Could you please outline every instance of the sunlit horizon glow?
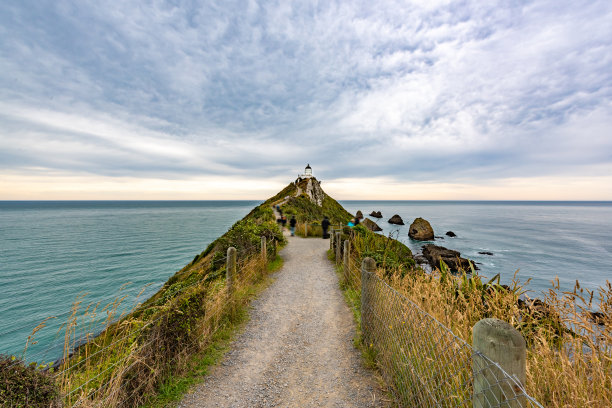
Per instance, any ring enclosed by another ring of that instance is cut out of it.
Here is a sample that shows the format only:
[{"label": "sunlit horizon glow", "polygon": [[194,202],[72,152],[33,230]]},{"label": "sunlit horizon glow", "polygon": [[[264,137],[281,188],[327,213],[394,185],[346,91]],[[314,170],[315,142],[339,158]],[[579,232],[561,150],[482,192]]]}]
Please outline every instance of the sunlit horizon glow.
[{"label": "sunlit horizon glow", "polygon": [[161,0],[150,4],[85,0],[42,0],[35,2],[0,2],[0,200],[266,199],[288,184],[309,162],[328,193],[336,199],[433,200],[612,200],[612,2],[603,0],[477,1],[404,1],[382,0],[378,2],[228,1],[221,4],[185,4]]}]

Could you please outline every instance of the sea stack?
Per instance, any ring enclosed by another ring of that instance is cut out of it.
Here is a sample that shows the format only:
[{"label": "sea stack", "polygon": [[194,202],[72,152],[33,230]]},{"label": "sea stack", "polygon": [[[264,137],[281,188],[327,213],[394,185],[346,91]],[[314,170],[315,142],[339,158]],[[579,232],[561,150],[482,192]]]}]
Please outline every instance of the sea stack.
[{"label": "sea stack", "polygon": [[382,229],[378,224],[371,220],[366,218],[361,222],[365,227],[374,232],[378,232],[383,230]]},{"label": "sea stack", "polygon": [[434,240],[434,232],[429,222],[420,217],[416,218],[410,226],[408,235],[412,239],[422,241],[429,241]]},{"label": "sea stack", "polygon": [[388,220],[389,223],[399,225],[405,225],[402,219],[399,215],[396,214]]},{"label": "sea stack", "polygon": [[431,244],[423,245],[423,255],[428,261],[432,268],[440,268],[440,261],[442,261],[448,266],[451,271],[457,271],[461,269],[467,272],[471,271],[470,262],[475,270],[478,269],[473,262],[465,258],[460,258],[460,252]]}]

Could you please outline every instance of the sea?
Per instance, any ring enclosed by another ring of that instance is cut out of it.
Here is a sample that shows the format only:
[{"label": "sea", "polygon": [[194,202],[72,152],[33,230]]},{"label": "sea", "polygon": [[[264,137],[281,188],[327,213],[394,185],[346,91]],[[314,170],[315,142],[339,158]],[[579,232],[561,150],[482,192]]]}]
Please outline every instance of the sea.
[{"label": "sea", "polygon": [[[51,362],[62,355],[65,323],[74,305],[78,303],[80,313],[97,305],[99,318],[104,319],[103,307],[122,297],[118,311],[126,312],[155,293],[169,277],[184,266],[260,202],[250,201],[0,201],[0,354],[16,355],[30,361]],[[420,253],[423,243],[408,239],[408,227],[415,217],[423,217],[431,223],[436,236],[435,244],[460,251],[462,255],[475,261],[480,269],[479,273],[490,278],[499,273],[502,283],[510,283],[514,277],[528,283],[529,295],[534,298],[551,287],[551,281],[558,277],[562,289],[571,290],[577,280],[585,288],[596,289],[612,279],[612,202],[386,201],[341,201],[340,204],[353,214],[359,209],[366,216],[372,211],[381,211],[383,218],[377,221],[385,234],[406,243],[414,253]],[[399,214],[407,225],[399,226],[386,222],[394,214]],[[444,234],[452,230],[457,236],[452,238]],[[87,328],[95,335],[95,322]]]}]

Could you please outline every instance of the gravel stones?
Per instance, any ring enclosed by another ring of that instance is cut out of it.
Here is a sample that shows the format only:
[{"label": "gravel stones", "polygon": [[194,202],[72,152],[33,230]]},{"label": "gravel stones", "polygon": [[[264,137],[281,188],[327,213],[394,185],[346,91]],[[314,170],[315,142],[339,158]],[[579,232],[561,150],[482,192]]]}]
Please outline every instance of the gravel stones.
[{"label": "gravel stones", "polygon": [[178,406],[183,408],[216,407],[379,407],[386,406],[381,400],[382,393],[373,378],[372,373],[363,367],[359,352],[353,347],[354,327],[352,315],[339,289],[333,266],[326,257],[327,241],[289,237],[289,244],[280,252],[285,260],[283,268],[274,275],[275,282],[252,303],[251,320],[233,343],[223,362],[190,394]]}]

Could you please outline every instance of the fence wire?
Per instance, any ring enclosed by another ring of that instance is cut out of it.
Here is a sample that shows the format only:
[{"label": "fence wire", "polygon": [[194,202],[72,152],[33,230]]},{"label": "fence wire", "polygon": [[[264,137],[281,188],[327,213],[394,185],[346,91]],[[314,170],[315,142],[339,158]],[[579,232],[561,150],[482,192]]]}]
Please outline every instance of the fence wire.
[{"label": "fence wire", "polygon": [[526,393],[522,385],[499,366],[481,353],[474,350],[471,346],[410,300],[396,291],[374,273],[362,269],[361,274],[361,312],[363,339],[365,345],[372,351],[384,377],[400,406],[415,407],[542,407],[539,403]]}]

